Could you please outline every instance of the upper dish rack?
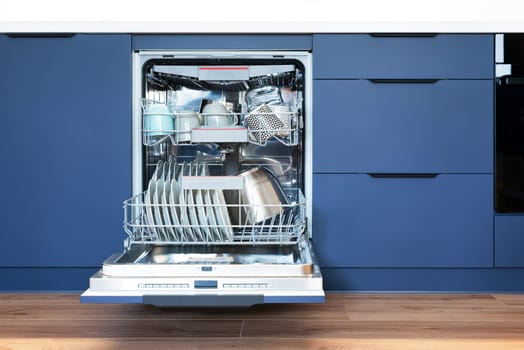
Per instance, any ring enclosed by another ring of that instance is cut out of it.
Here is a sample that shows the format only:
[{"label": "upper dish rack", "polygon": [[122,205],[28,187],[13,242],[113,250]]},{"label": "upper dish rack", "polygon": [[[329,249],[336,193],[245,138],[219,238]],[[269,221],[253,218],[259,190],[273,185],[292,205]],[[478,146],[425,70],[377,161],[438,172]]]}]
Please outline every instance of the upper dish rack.
[{"label": "upper dish rack", "polygon": [[[262,105],[250,112],[199,113],[200,106],[189,109],[170,111],[165,104],[152,100],[140,99],[139,103],[142,114],[142,125],[143,145],[148,146],[153,146],[167,141],[174,145],[183,144],[210,143],[249,143],[264,146],[271,140],[276,140],[287,146],[294,146],[298,144],[303,123],[300,110],[296,106],[268,105]],[[232,122],[220,124],[224,120]],[[221,118],[218,122],[215,118]]]}]

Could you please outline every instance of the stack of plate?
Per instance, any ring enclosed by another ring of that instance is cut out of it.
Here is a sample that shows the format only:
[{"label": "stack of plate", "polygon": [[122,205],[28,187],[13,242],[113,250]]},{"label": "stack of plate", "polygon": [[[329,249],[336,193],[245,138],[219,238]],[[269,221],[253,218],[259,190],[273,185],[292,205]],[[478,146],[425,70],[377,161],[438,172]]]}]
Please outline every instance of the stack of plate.
[{"label": "stack of plate", "polygon": [[233,231],[224,196],[222,190],[190,189],[181,189],[182,176],[209,176],[209,170],[207,164],[202,162],[180,163],[172,161],[159,161],[155,171],[150,180],[147,189],[144,193],[144,216],[148,230],[157,241],[176,242],[233,242]]}]

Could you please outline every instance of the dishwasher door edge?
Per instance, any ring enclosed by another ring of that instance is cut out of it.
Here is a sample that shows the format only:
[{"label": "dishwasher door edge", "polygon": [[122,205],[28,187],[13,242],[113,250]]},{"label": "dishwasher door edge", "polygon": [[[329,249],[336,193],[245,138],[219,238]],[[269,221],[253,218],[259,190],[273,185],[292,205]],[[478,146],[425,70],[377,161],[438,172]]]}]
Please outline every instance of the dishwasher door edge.
[{"label": "dishwasher door edge", "polygon": [[256,292],[252,294],[190,294],[186,295],[182,294],[145,294],[141,292],[134,292],[128,291],[124,292],[92,291],[88,288],[80,297],[81,303],[88,304],[148,304],[163,307],[247,307],[259,304],[284,303],[325,303],[325,295],[322,290],[316,291],[300,291],[266,295]]}]

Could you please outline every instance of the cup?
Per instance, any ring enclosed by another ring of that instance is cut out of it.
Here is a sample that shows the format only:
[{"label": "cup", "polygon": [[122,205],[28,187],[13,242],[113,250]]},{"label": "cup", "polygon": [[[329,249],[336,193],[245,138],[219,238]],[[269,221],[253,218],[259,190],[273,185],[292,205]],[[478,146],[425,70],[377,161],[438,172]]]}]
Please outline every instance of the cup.
[{"label": "cup", "polygon": [[183,112],[177,112],[175,119],[175,128],[177,132],[176,138],[177,142],[191,142],[191,131],[192,129],[200,126],[200,122],[198,114],[192,111],[185,111]]},{"label": "cup", "polygon": [[225,106],[219,103],[213,103],[207,104],[202,108],[202,116],[204,125],[210,127],[222,127],[235,125],[238,123],[238,119],[236,115],[230,113]]},{"label": "cup", "polygon": [[251,139],[260,144],[266,144],[268,140],[279,132],[284,128],[284,124],[282,122],[267,105],[263,104],[256,108],[256,109],[246,116],[245,121],[246,125],[250,131],[249,134]]},{"label": "cup", "polygon": [[175,128],[172,115],[168,109],[167,105],[163,104],[148,104],[145,109],[144,116],[144,128],[148,136],[152,136],[165,135],[172,133]]}]

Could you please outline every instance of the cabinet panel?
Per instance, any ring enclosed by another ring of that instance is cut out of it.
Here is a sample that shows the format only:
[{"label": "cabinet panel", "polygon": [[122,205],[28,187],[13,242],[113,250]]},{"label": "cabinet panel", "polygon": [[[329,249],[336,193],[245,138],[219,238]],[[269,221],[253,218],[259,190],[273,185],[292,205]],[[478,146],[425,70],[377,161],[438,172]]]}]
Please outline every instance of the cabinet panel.
[{"label": "cabinet panel", "polygon": [[413,172],[450,173],[491,173],[493,169],[493,82],[489,80],[441,80],[431,83],[374,83],[368,80],[314,80],[313,154],[315,172]]},{"label": "cabinet panel", "polygon": [[1,65],[8,88],[0,104],[7,110],[2,115],[2,136],[0,140],[0,161],[4,167],[0,177],[4,192],[0,199],[0,204],[4,249],[0,257],[0,266],[98,266],[111,253],[121,249],[123,238],[121,202],[130,195],[131,101],[131,41],[129,35],[76,35],[70,38],[11,38],[0,34],[1,52],[8,52],[7,62]]},{"label": "cabinet panel", "polygon": [[232,35],[216,34],[181,34],[179,35],[133,35],[133,49],[234,49],[275,50],[311,50],[312,46],[312,35],[258,35],[236,34]]},{"label": "cabinet panel", "polygon": [[494,35],[463,34],[437,35],[430,37],[376,37],[366,34],[321,34],[313,36],[314,67],[314,78],[450,78],[473,79],[492,79],[494,74]]},{"label": "cabinet panel", "polygon": [[524,267],[524,216],[512,215],[508,215],[506,216],[495,216],[495,267]]},{"label": "cabinet panel", "polygon": [[493,263],[493,218],[492,211],[493,189],[493,175],[439,175],[434,178],[373,178],[367,175],[315,174],[313,188],[313,226],[314,244],[322,267],[491,267]]}]

